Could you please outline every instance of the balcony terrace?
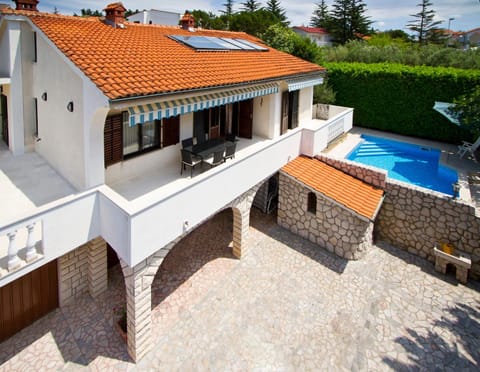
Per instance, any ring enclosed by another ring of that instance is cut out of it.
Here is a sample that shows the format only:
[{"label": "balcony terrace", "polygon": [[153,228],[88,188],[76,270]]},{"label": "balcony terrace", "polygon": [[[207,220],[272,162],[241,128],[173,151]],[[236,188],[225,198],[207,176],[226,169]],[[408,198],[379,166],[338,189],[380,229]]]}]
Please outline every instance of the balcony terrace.
[{"label": "balcony terrace", "polygon": [[107,167],[105,184],[82,192],[77,191],[47,164],[38,154],[32,153],[13,157],[4,146],[0,159],[2,199],[8,207],[2,210],[0,230],[0,282],[10,281],[43,264],[64,254],[100,235],[114,247],[120,257],[131,266],[136,264],[167,244],[190,231],[203,221],[216,213],[236,198],[267,179],[285,164],[302,153],[311,156],[322,150],[332,137],[350,130],[352,119],[352,109],[345,109],[329,120],[314,120],[271,140],[256,136],[251,139],[238,139],[235,157],[212,169],[198,167],[191,178],[189,170],[180,175],[180,144],[129,160],[118,166],[130,168],[127,172],[118,172],[113,176]]}]

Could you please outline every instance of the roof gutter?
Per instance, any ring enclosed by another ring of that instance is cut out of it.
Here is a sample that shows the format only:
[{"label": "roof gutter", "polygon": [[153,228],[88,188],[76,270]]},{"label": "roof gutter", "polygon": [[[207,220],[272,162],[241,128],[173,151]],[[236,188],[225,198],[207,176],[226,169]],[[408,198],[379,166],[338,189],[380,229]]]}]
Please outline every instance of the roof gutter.
[{"label": "roof gutter", "polygon": [[167,92],[159,93],[137,96],[116,98],[114,99],[109,99],[110,104],[121,103],[128,101],[133,101],[146,99],[158,97],[163,97],[173,95],[179,95],[188,93],[192,93],[203,92],[212,90],[217,89],[225,89],[254,84],[258,84],[267,83],[273,82],[281,80],[287,80],[293,78],[299,79],[304,77],[305,78],[317,76],[319,74],[324,75],[326,71],[319,71],[314,73],[289,75],[280,77],[259,80],[255,81],[224,85],[201,88],[181,90],[172,92]]}]

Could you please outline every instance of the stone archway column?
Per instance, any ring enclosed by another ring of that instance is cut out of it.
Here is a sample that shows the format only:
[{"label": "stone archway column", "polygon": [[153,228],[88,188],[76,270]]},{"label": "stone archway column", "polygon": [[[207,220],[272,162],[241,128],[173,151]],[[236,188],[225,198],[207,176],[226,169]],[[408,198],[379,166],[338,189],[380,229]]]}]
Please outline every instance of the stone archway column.
[{"label": "stone archway column", "polygon": [[246,242],[248,236],[250,221],[250,211],[254,197],[260,185],[259,184],[245,193],[244,195],[232,203],[233,215],[233,248],[232,250],[235,257],[240,258],[246,254],[248,246]]},{"label": "stone archway column", "polygon": [[88,284],[88,291],[92,297],[96,297],[107,290],[108,284],[107,249],[106,242],[100,237],[91,240],[88,244],[87,256],[88,266],[87,274]]},{"label": "stone archway column", "polygon": [[250,207],[246,210],[234,209],[233,210],[233,253],[235,257],[240,258],[247,253],[247,246],[246,241],[248,236],[249,226],[249,219]]},{"label": "stone archway column", "polygon": [[126,295],[127,327],[127,346],[129,354],[135,362],[141,359],[153,346],[151,319],[151,281],[146,281],[144,277],[148,268],[146,260],[132,268],[129,267],[121,260],[122,269],[125,277]]},{"label": "stone archway column", "polygon": [[179,237],[155,253],[132,268],[120,258],[120,262],[124,276],[126,291],[127,331],[127,348],[129,354],[136,363],[149,351],[153,348],[152,322],[151,315],[151,285],[158,270],[165,257],[179,240]]}]

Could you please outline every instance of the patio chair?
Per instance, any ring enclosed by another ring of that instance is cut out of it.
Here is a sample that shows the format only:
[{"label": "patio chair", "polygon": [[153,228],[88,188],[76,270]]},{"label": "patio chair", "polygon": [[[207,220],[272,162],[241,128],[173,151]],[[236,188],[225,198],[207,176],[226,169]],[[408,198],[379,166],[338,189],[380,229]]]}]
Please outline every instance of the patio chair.
[{"label": "patio chair", "polygon": [[201,159],[196,157],[190,152],[186,150],[182,149],[181,152],[182,159],[181,166],[181,176],[186,166],[189,166],[191,172],[190,177],[192,177],[195,166],[202,163]]},{"label": "patio chair", "polygon": [[193,146],[193,138],[187,138],[183,140],[182,141],[182,148],[190,147]]},{"label": "patio chair", "polygon": [[226,140],[227,141],[232,142],[236,142],[236,135],[234,133],[230,133],[228,134],[227,134],[225,138]]},{"label": "patio chair", "polygon": [[199,144],[205,142],[207,140],[206,135],[206,133],[205,132],[201,132],[196,134],[196,143]]},{"label": "patio chair", "polygon": [[473,157],[475,160],[476,158],[474,152],[479,148],[480,144],[480,137],[478,137],[476,141],[473,144],[469,142],[463,141],[462,145],[458,145],[458,150],[456,154],[460,156],[460,158],[464,158],[463,157],[466,153],[470,153]]},{"label": "patio chair", "polygon": [[204,163],[208,164],[211,168],[216,166],[219,165],[224,162],[224,150],[222,149],[223,150],[216,151],[213,153],[213,157],[207,159],[203,161]]},{"label": "patio chair", "polygon": [[233,159],[235,156],[236,147],[236,143],[231,143],[233,144],[226,144],[225,154],[223,159],[224,159],[225,162],[228,159]]}]

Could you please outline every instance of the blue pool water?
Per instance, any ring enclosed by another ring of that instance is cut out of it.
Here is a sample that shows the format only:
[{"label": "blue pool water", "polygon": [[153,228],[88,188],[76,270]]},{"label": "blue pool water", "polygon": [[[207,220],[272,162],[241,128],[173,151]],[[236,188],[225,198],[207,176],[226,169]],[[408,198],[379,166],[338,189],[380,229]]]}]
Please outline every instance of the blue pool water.
[{"label": "blue pool water", "polygon": [[453,195],[453,191],[452,184],[458,181],[457,173],[453,170],[439,164],[440,154],[439,150],[373,136],[362,135],[362,141],[347,157],[347,159],[364,164],[381,168],[388,171],[388,177],[415,185],[441,192],[449,195]]}]

